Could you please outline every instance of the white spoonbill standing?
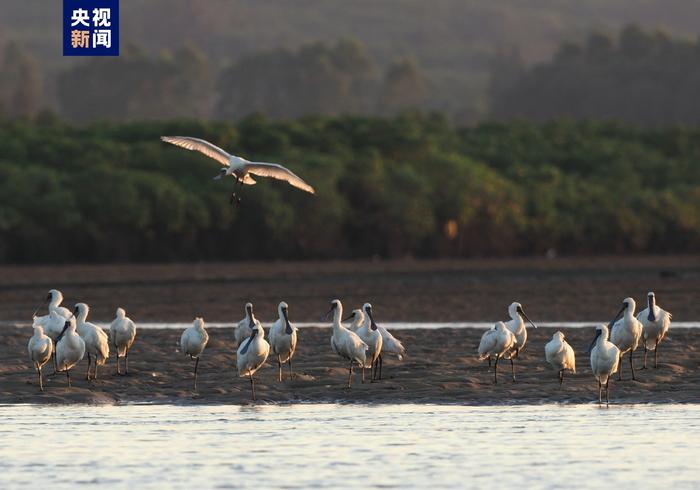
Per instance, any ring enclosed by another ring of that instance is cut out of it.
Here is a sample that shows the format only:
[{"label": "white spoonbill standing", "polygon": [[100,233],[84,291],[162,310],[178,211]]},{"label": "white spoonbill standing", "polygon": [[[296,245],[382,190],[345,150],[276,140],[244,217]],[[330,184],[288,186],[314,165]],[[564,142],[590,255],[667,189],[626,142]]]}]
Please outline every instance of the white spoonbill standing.
[{"label": "white spoonbill standing", "polygon": [[[60,305],[62,304],[64,298],[62,292],[56,289],[50,289],[44,303],[44,304],[48,303],[48,310],[50,314],[53,310],[54,311],[65,319],[67,319],[72,315],[69,309],[66,308]],[[48,317],[36,317],[36,314],[41,307],[38,307],[33,316],[40,320]]]},{"label": "white spoonbill standing", "polygon": [[562,332],[558,331],[553,334],[552,338],[545,346],[545,357],[547,362],[551,365],[554,370],[558,371],[560,387],[563,383],[565,370],[569,370],[576,374],[575,359],[575,354],[573,349],[566,340]]},{"label": "white spoonbill standing", "polygon": [[270,351],[270,345],[264,338],[264,330],[260,324],[256,324],[252,329],[250,337],[243,342],[238,348],[236,361],[239,374],[239,377],[249,376],[251,385],[252,397],[254,402],[256,399],[254,377],[255,372],[265,363]]},{"label": "white spoonbill standing", "polygon": [[[253,185],[257,182],[250,176],[268,177],[284,181],[295,187],[311,194],[315,193],[313,188],[290,170],[279,164],[274,163],[256,162],[250,161],[240,157],[232,155],[213,144],[202,139],[183,136],[162,136],[160,140],[193,151],[197,151],[219,162],[223,167],[214,179],[219,179],[225,176],[233,176],[240,185]],[[231,197],[231,201],[241,202],[234,192]]]},{"label": "white spoonbill standing", "polygon": [[610,378],[617,370],[619,366],[620,352],[617,346],[608,340],[609,333],[608,328],[604,325],[600,325],[596,330],[596,334],[588,350],[590,354],[590,362],[593,373],[598,382],[599,400],[599,404],[603,402],[601,392],[603,386],[605,389],[606,401],[609,405],[609,384]]},{"label": "white spoonbill standing", "polygon": [[78,334],[76,330],[76,320],[74,316],[65,322],[63,331],[59,335],[56,341],[56,358],[59,371],[65,371],[69,387],[71,388],[70,371],[84,356],[86,348],[84,340]]},{"label": "white spoonbill standing", "polygon": [[[83,302],[76,304],[74,312],[77,319],[77,332],[84,341],[88,359],[88,366],[86,374],[86,380],[97,379],[97,365],[104,365],[109,356],[109,340],[108,336],[103,329],[92,323],[86,321],[89,311],[89,306]],[[90,371],[92,359],[94,356],[94,373],[91,378]]]},{"label": "white spoonbill standing", "polygon": [[[618,347],[620,354],[620,362],[623,355],[629,351],[630,366],[632,374],[632,379],[635,380],[635,372],[633,362],[633,353],[638,347],[642,334],[642,325],[634,316],[636,304],[631,297],[624,299],[621,309],[609,324],[610,336],[610,341]],[[622,366],[620,365],[618,376],[618,380],[622,380]]]},{"label": "white spoonbill standing", "polygon": [[516,342],[515,335],[508,329],[504,323],[499,321],[495,325],[493,329],[489,330],[482,336],[478,350],[479,360],[483,360],[492,356],[495,358],[494,369],[494,384],[497,384],[497,372],[498,362],[504,355],[512,350]]},{"label": "white spoonbill standing", "polygon": [[506,327],[514,334],[516,342],[509,351],[503,357],[510,360],[512,377],[513,382],[515,382],[514,365],[513,360],[518,357],[520,352],[524,349],[527,341],[527,331],[524,319],[527,320],[534,328],[538,328],[528,317],[525,313],[521,304],[517,302],[512,302],[508,309],[511,320],[505,323]]},{"label": "white spoonbill standing", "polygon": [[278,320],[274,322],[269,331],[269,341],[273,354],[277,355],[278,367],[278,380],[282,382],[282,364],[288,362],[290,381],[293,377],[292,358],[295,352],[297,343],[297,328],[290,323],[288,316],[288,304],[283,301],[278,304]]},{"label": "white spoonbill standing", "polygon": [[124,356],[125,362],[125,375],[128,375],[128,353],[135,339],[136,333],[136,327],[133,321],[127,317],[124,309],[120,307],[116,311],[116,317],[110,325],[110,337],[112,345],[115,347],[116,354],[117,374],[121,376],[119,358]]},{"label": "white spoonbill standing", "polygon": [[[66,320],[72,316],[71,311],[60,305],[63,301],[63,294],[58,289],[50,289],[43,304],[48,303],[48,314],[43,316],[36,316],[41,306],[36,309],[33,314],[33,325],[39,325],[43,327],[44,332],[53,342],[55,347],[56,340],[58,336],[62,331]],[[54,375],[57,371],[54,349]]]},{"label": "white spoonbill standing", "polygon": [[658,368],[658,350],[660,342],[665,338],[671,323],[672,316],[670,312],[664,310],[656,304],[654,292],[649,292],[647,298],[647,308],[643,310],[637,315],[637,319],[642,325],[642,341],[644,344],[644,361],[642,370],[647,368],[647,356],[648,350],[654,350],[654,368]]},{"label": "white spoonbill standing", "polygon": [[362,308],[365,316],[365,320],[363,325],[356,333],[363,342],[368,346],[367,359],[362,371],[363,375],[362,378],[364,383],[364,371],[365,367],[370,367],[371,383],[378,379],[378,375],[379,359],[381,354],[383,343],[383,339],[377,325],[374,320],[372,312],[372,305],[366,302]]},{"label": "white spoonbill standing", "polygon": [[346,328],[353,332],[357,332],[357,330],[363,326],[365,320],[365,316],[362,309],[353,309],[349,316],[344,319],[343,318],[343,322],[350,320],[352,320],[351,324]]},{"label": "white spoonbill standing", "polygon": [[33,328],[34,332],[28,343],[28,354],[33,366],[36,370],[38,375],[40,391],[44,391],[43,386],[43,381],[41,369],[51,357],[53,353],[53,343],[51,339],[43,333],[43,328],[39,325],[34,325]]},{"label": "white spoonbill standing", "polygon": [[194,320],[193,325],[184,330],[181,336],[180,342],[181,352],[190,357],[190,359],[195,360],[194,371],[194,390],[197,391],[197,380],[198,364],[201,356],[208,342],[209,337],[205,327],[203,318],[198,317]]},{"label": "white spoonbill standing", "polygon": [[342,326],[341,321],[343,309],[340,299],[336,299],[331,302],[330,310],[326,313],[322,319],[326,319],[333,314],[333,332],[331,338],[331,346],[334,353],[349,361],[349,371],[347,388],[351,387],[353,363],[357,363],[361,366],[365,366],[368,347],[366,343],[361,340],[359,336],[355,333]]},{"label": "white spoonbill standing", "polygon": [[248,302],[245,306],[245,317],[239,321],[235,331],[235,338],[237,346],[240,346],[243,341],[250,337],[253,328],[257,325],[262,326],[259,320],[255,317],[252,303]]}]

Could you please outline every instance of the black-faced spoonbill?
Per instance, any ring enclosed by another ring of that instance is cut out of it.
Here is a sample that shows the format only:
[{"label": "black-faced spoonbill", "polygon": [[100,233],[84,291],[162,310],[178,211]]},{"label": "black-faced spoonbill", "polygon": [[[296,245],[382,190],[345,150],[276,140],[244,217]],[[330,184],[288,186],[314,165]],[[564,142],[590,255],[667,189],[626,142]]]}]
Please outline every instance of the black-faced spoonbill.
[{"label": "black-faced spoonbill", "polygon": [[253,328],[257,325],[263,326],[255,317],[252,303],[248,302],[245,306],[245,317],[239,321],[235,331],[236,346],[240,346],[242,342],[250,337]]},{"label": "black-faced spoonbill", "polygon": [[70,371],[84,356],[86,348],[84,340],[78,334],[76,330],[76,320],[74,316],[65,321],[64,328],[56,341],[56,357],[58,370],[66,373],[68,385],[71,388]]},{"label": "black-faced spoonbill", "polygon": [[515,343],[509,352],[505,353],[503,357],[510,360],[512,377],[513,382],[515,382],[514,365],[513,360],[518,357],[520,352],[524,349],[527,341],[527,330],[523,318],[526,320],[535,328],[537,327],[524,312],[521,304],[517,302],[513,302],[509,307],[508,310],[511,320],[505,323],[506,327],[514,334],[516,341]]},{"label": "black-faced spoonbill", "polygon": [[238,348],[236,361],[239,374],[239,377],[249,376],[251,385],[252,399],[256,400],[254,377],[255,372],[265,363],[270,351],[270,345],[264,338],[264,330],[260,324],[256,324],[252,329],[250,337],[243,342]]},{"label": "black-faced spoonbill", "polygon": [[51,357],[53,353],[53,343],[51,339],[43,333],[43,328],[39,325],[34,325],[33,328],[34,332],[28,343],[28,353],[33,366],[36,370],[38,375],[40,390],[44,392],[42,374],[41,370],[43,366]]},{"label": "black-faced spoonbill", "polygon": [[364,366],[366,362],[368,346],[360,338],[357,334],[342,326],[341,322],[343,311],[342,303],[337,298],[331,302],[330,310],[324,316],[322,320],[326,319],[332,315],[334,320],[332,325],[333,331],[331,338],[331,346],[334,353],[349,361],[349,370],[347,388],[351,387],[353,363]]},{"label": "black-faced spoonbill", "polygon": [[378,379],[378,375],[379,361],[383,344],[383,338],[373,317],[372,308],[372,304],[365,303],[362,308],[365,315],[365,320],[363,326],[355,332],[359,337],[368,347],[366,364],[363,367],[363,382],[364,380],[364,367],[370,367],[371,383]]},{"label": "black-faced spoonbill", "polygon": [[288,362],[290,380],[293,379],[292,357],[294,355],[297,343],[297,328],[290,323],[288,316],[288,305],[285,301],[279,303],[278,308],[278,318],[271,327],[269,333],[269,341],[273,354],[277,355],[278,367],[278,380],[282,382],[282,364]]},{"label": "black-faced spoonbill", "polygon": [[194,369],[194,391],[197,391],[197,382],[198,364],[201,356],[207,344],[209,337],[206,331],[203,318],[199,317],[194,320],[193,325],[184,330],[181,336],[180,342],[181,352],[190,357],[190,359],[195,360]]},{"label": "black-faced spoonbill", "polygon": [[563,333],[558,331],[553,334],[552,338],[545,346],[545,357],[547,362],[551,365],[554,370],[558,372],[560,387],[563,382],[565,370],[569,370],[576,374],[575,359],[575,354],[573,348],[567,342]]},{"label": "black-faced spoonbill", "polygon": [[[268,177],[284,181],[295,187],[311,194],[316,194],[313,188],[290,170],[279,164],[274,163],[254,162],[232,155],[220,148],[207,141],[197,138],[181,136],[163,136],[160,140],[193,151],[197,151],[219,162],[223,167],[214,179],[219,179],[226,176],[233,176],[240,185],[253,185],[257,182],[250,176]],[[231,197],[231,201],[240,204],[240,199],[234,192]]]},{"label": "black-faced spoonbill", "polygon": [[593,373],[598,382],[599,398],[599,404],[603,402],[601,392],[603,386],[605,387],[606,403],[609,404],[609,384],[610,378],[619,367],[620,353],[618,347],[608,340],[609,332],[606,326],[602,325],[596,328],[596,334],[588,350],[590,354],[590,362]]},{"label": "black-faced spoonbill", "polygon": [[[52,340],[55,347],[57,337],[63,330],[64,324],[66,320],[72,317],[72,313],[66,308],[60,305],[64,299],[62,292],[56,289],[50,289],[43,304],[34,311],[33,316],[33,324],[42,326],[45,334]],[[37,316],[38,311],[48,302],[48,314],[43,316]],[[57,367],[54,350],[53,359],[54,357],[54,370],[53,374],[57,374]]]},{"label": "black-faced spoonbill", "polygon": [[658,368],[658,348],[661,341],[665,338],[671,323],[672,315],[668,312],[656,305],[654,292],[649,292],[647,298],[647,308],[643,310],[636,316],[642,325],[642,340],[644,344],[644,362],[642,370],[647,368],[647,356],[648,350],[654,349],[654,368]]},{"label": "black-faced spoonbill", "polygon": [[350,315],[341,321],[345,322],[349,320],[352,320],[351,324],[346,328],[351,331],[355,332],[364,325],[365,317],[364,313],[363,313],[362,309],[353,309]]},{"label": "black-faced spoonbill", "polygon": [[[623,355],[629,351],[630,366],[632,374],[632,379],[635,380],[635,372],[633,362],[633,353],[638,346],[642,335],[642,325],[634,316],[636,304],[634,300],[628,297],[624,300],[621,308],[613,320],[609,323],[608,328],[610,331],[610,341],[618,347],[620,354],[620,362]],[[620,364],[618,380],[622,380],[622,367]]]},{"label": "black-faced spoonbill", "polygon": [[500,358],[512,350],[516,342],[515,335],[508,329],[504,323],[499,321],[495,325],[493,329],[487,331],[482,337],[478,350],[479,356],[479,360],[483,360],[491,356],[495,357],[494,370],[494,384],[497,384],[497,369]]},{"label": "black-faced spoonbill", "polygon": [[124,357],[125,361],[125,375],[128,375],[128,353],[135,339],[136,333],[136,327],[133,321],[126,316],[126,311],[122,308],[117,308],[116,313],[116,317],[110,325],[110,336],[111,342],[116,351],[117,375],[121,375],[119,361],[120,357]]},{"label": "black-faced spoonbill", "polygon": [[[76,304],[74,312],[77,319],[77,332],[84,341],[88,359],[88,366],[86,374],[86,380],[97,379],[97,365],[104,365],[109,356],[109,340],[108,336],[102,328],[92,323],[86,321],[89,311],[88,305],[83,303]],[[94,356],[94,372],[91,379],[90,371],[91,365],[91,360]]]}]

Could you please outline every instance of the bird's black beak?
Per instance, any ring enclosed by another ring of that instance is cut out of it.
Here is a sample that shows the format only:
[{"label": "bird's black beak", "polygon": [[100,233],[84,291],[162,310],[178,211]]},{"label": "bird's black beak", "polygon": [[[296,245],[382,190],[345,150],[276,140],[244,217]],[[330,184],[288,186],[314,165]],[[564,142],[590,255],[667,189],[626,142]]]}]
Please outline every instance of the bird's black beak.
[{"label": "bird's black beak", "polygon": [[51,298],[51,294],[48,294],[44,301],[34,312],[32,316],[35,317],[39,310],[44,306],[50,302]]},{"label": "bird's black beak", "polygon": [[291,335],[293,331],[290,323],[288,317],[288,313],[287,308],[283,308],[282,311],[285,321],[286,325],[285,332],[286,334]]},{"label": "bird's black beak", "polygon": [[371,326],[371,330],[375,330],[376,331],[378,327],[377,326],[373,318],[371,307],[366,310],[370,320]]},{"label": "bird's black beak", "polygon": [[248,338],[244,347],[242,348],[241,353],[242,355],[246,354],[248,350],[250,345],[257,334],[258,332],[256,328],[254,328],[251,333],[250,337]]},{"label": "bird's black beak", "polygon": [[533,328],[537,328],[537,327],[529,318],[524,312],[522,308],[518,306],[517,311],[517,312],[523,316],[533,327]]},{"label": "bird's black beak", "polygon": [[67,330],[70,325],[70,321],[66,321],[64,324],[64,326],[61,332],[56,339],[55,344],[57,345],[58,343],[64,335],[65,331]]},{"label": "bird's black beak", "polygon": [[596,330],[596,334],[587,351],[588,354],[590,354],[595,345],[597,340],[600,336],[601,334],[601,330]]},{"label": "bird's black beak", "polygon": [[323,321],[324,321],[328,320],[336,308],[336,304],[334,302],[331,306],[331,307],[328,312],[327,312],[322,316],[320,320]]},{"label": "bird's black beak", "polygon": [[609,322],[608,327],[610,329],[611,329],[613,325],[622,315],[627,308],[627,304],[623,302],[623,305],[613,319]]},{"label": "bird's black beak", "polygon": [[353,318],[354,317],[354,313],[351,313],[351,314],[342,320],[342,322],[345,322]]}]

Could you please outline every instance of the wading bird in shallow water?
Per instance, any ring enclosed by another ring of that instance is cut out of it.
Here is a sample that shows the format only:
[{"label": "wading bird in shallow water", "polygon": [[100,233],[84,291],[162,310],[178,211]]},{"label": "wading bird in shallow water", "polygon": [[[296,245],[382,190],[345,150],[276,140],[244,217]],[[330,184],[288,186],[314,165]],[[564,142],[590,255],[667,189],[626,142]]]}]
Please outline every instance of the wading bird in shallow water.
[{"label": "wading bird in shallow water", "polygon": [[331,338],[331,346],[334,353],[349,361],[349,371],[347,388],[351,387],[352,374],[353,364],[356,363],[361,366],[366,364],[368,345],[360,339],[357,334],[342,326],[341,321],[343,310],[342,304],[340,300],[336,299],[331,302],[330,310],[323,316],[322,320],[327,320],[332,314],[333,318],[333,332]]},{"label": "wading bird in shallow water", "polygon": [[506,327],[514,334],[516,342],[509,351],[505,353],[503,357],[510,360],[511,364],[512,381],[515,382],[514,365],[513,360],[518,357],[520,353],[525,347],[527,340],[527,330],[523,318],[527,320],[534,328],[538,328],[528,317],[524,312],[521,304],[517,302],[513,302],[508,309],[511,320],[505,323]]},{"label": "wading bird in shallow water", "polygon": [[363,326],[355,332],[359,337],[368,347],[366,363],[362,368],[362,380],[364,383],[364,370],[366,367],[370,368],[371,383],[378,379],[378,375],[379,359],[382,351],[383,339],[377,325],[374,320],[372,312],[372,305],[366,302],[362,308],[365,316],[365,320]]},{"label": "wading bird in shallow water", "polygon": [[590,362],[593,373],[598,382],[599,398],[599,404],[602,403],[602,396],[601,392],[603,387],[605,388],[606,404],[609,404],[609,384],[610,378],[619,367],[620,352],[617,346],[608,340],[609,331],[606,326],[602,325],[596,328],[596,334],[588,350],[590,354]]},{"label": "wading bird in shallow water", "polygon": [[38,375],[40,391],[44,391],[43,386],[43,381],[41,369],[51,357],[53,353],[53,343],[51,339],[43,333],[43,328],[39,325],[34,325],[33,328],[34,332],[28,343],[28,353],[33,366],[36,370]]},{"label": "wading bird in shallow water", "polygon": [[255,372],[265,363],[270,351],[270,345],[264,338],[264,330],[260,324],[256,324],[252,329],[250,337],[243,342],[239,347],[237,351],[237,359],[236,359],[239,377],[249,376],[251,385],[252,397],[254,402],[256,399],[254,377]]},{"label": "wading bird in shallow water", "polygon": [[117,308],[116,313],[116,317],[112,322],[110,326],[110,336],[111,342],[116,351],[117,375],[121,375],[119,361],[120,357],[124,357],[125,370],[124,375],[128,375],[128,353],[135,339],[136,333],[136,327],[133,321],[126,316],[126,311],[122,308]]},{"label": "wading bird in shallow water", "polygon": [[198,365],[201,355],[207,344],[209,337],[204,327],[205,327],[203,318],[198,317],[194,320],[193,325],[187,328],[182,335],[180,341],[181,352],[186,355],[190,356],[190,359],[195,360],[194,371],[194,391],[197,391],[197,379]]},{"label": "wading bird in shallow water", "polygon": [[647,356],[648,350],[654,350],[654,368],[658,368],[658,348],[661,341],[665,338],[671,323],[672,315],[668,312],[656,305],[654,292],[649,292],[647,298],[648,306],[637,315],[637,319],[642,325],[642,341],[644,344],[644,361],[642,370],[647,368]]},{"label": "wading bird in shallow water", "polygon": [[76,320],[74,316],[65,321],[63,330],[56,339],[56,359],[59,372],[65,372],[67,377],[68,385],[71,388],[70,371],[84,356],[86,348],[85,343],[76,330]]},{"label": "wading bird in shallow water", "polygon": [[545,354],[546,360],[558,373],[560,386],[562,385],[564,377],[564,371],[569,370],[576,374],[575,359],[575,354],[573,348],[567,342],[563,333],[558,331],[553,334],[552,339],[545,346]]},{"label": "wading bird in shallow water", "polygon": [[[234,176],[238,185],[253,185],[257,182],[250,176],[268,177],[284,181],[297,188],[315,195],[315,190],[301,178],[280,164],[249,161],[241,157],[232,155],[211,143],[202,139],[182,136],[162,136],[160,140],[193,151],[197,151],[219,162],[223,167],[214,179],[217,180],[226,176]],[[231,203],[240,204],[240,199],[234,191],[231,196]]]},{"label": "wading bird in shallow water", "polygon": [[252,303],[248,302],[245,306],[245,317],[239,321],[235,331],[236,346],[240,346],[243,341],[250,337],[250,335],[254,326],[258,325],[262,326],[259,320],[257,320],[254,314]]},{"label": "wading bird in shallow water", "polygon": [[516,341],[514,334],[508,329],[504,323],[499,321],[495,324],[494,328],[490,329],[482,336],[478,350],[480,361],[492,356],[495,358],[494,379],[494,384],[497,384],[497,368],[499,360],[507,353],[511,351]]},{"label": "wading bird in shallow water", "polygon": [[[108,336],[103,329],[94,324],[87,321],[89,310],[88,304],[83,303],[76,304],[74,312],[77,319],[77,332],[84,341],[88,359],[88,366],[86,374],[86,380],[97,379],[97,365],[104,365],[109,356],[109,341]],[[91,379],[90,371],[92,358],[94,358],[94,372]]]},{"label": "wading bird in shallow water", "polygon": [[[636,380],[633,362],[633,353],[637,348],[642,335],[642,325],[634,316],[636,304],[634,300],[628,297],[624,300],[621,308],[608,326],[611,342],[616,345],[619,350],[620,356],[620,362],[623,355],[629,351],[630,366],[632,374],[632,379]],[[618,376],[618,380],[622,380],[622,367],[620,364]]]},{"label": "wading bird in shallow water", "polygon": [[279,319],[271,326],[269,333],[269,341],[273,354],[277,356],[278,366],[278,380],[282,382],[282,364],[288,362],[290,380],[293,379],[292,357],[294,355],[297,343],[297,328],[290,323],[288,317],[288,306],[284,301],[279,303],[278,308]]}]

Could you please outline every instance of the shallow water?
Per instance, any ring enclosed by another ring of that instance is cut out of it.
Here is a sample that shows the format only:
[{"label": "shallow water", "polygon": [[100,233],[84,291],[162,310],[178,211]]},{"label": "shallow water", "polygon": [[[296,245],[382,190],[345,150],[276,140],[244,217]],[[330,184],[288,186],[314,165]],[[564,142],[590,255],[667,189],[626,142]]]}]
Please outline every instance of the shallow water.
[{"label": "shallow water", "polygon": [[171,405],[73,406],[0,405],[0,488],[33,487],[67,488],[90,485],[105,488],[184,488],[285,487],[292,488],[373,486],[411,488],[499,487],[526,484],[526,488],[600,488],[698,487],[700,474],[696,465],[700,451],[700,405],[645,405],[600,407],[593,405],[486,406],[482,407],[414,405],[332,405],[298,404],[269,406],[175,406]]}]

